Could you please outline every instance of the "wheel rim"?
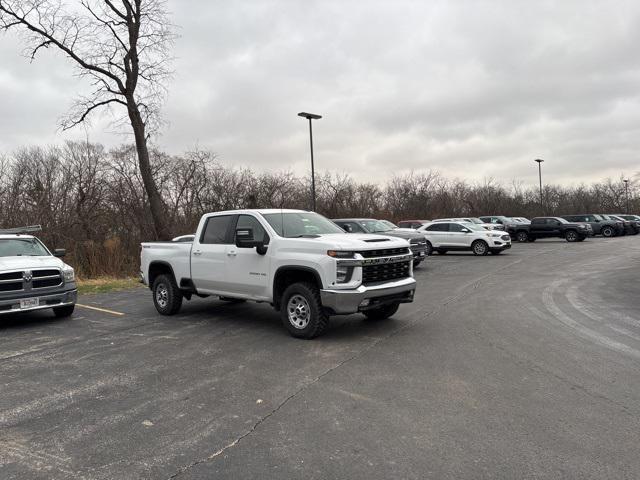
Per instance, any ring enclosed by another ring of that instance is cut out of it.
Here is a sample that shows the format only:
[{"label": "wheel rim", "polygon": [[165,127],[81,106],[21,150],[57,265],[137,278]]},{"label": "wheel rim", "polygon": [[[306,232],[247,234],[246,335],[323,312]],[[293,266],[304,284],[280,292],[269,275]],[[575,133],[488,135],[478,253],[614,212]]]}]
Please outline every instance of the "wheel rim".
[{"label": "wheel rim", "polygon": [[289,321],[291,325],[298,329],[304,329],[309,324],[311,313],[310,307],[308,302],[302,295],[296,294],[289,299],[287,306],[287,312]]},{"label": "wheel rim", "polygon": [[169,302],[168,295],[169,297],[167,285],[163,284],[159,284],[156,289],[155,298],[156,296],[156,302],[162,309],[166,308]]},{"label": "wheel rim", "polygon": [[573,232],[568,232],[567,235],[567,240],[572,241],[574,241],[576,238],[576,234]]},{"label": "wheel rim", "polygon": [[484,254],[486,250],[486,248],[484,244],[480,242],[481,243],[476,243],[474,247],[474,253],[479,254]]},{"label": "wheel rim", "polygon": [[603,236],[608,237],[610,237],[612,234],[612,230],[608,228],[605,228],[602,233],[603,233]]},{"label": "wheel rim", "polygon": [[526,233],[522,232],[521,231],[518,235],[518,241],[521,242],[525,242],[528,240],[528,236]]}]

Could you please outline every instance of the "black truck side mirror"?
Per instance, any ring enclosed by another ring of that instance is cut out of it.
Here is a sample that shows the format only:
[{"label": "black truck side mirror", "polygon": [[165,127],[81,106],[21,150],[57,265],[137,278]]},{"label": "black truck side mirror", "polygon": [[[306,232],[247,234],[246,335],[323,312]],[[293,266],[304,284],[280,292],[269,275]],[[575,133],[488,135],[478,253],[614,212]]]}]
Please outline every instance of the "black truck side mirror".
[{"label": "black truck side mirror", "polygon": [[66,249],[55,249],[53,253],[53,256],[56,257],[61,258],[65,256],[66,254]]},{"label": "black truck side mirror", "polygon": [[253,228],[242,228],[236,230],[235,241],[236,247],[241,248],[256,248],[257,254],[263,255],[266,253],[267,249],[263,241],[258,241],[254,240]]}]

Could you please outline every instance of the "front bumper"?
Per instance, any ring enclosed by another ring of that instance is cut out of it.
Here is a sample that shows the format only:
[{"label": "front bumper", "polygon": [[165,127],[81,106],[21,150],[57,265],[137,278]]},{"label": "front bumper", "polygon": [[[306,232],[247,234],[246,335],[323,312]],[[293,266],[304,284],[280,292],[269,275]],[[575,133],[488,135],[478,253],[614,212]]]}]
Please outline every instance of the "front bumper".
[{"label": "front bumper", "polygon": [[378,285],[360,286],[355,289],[349,290],[327,289],[320,290],[321,301],[323,306],[335,314],[348,314],[370,309],[386,304],[393,303],[412,303],[416,285],[415,278],[409,277]]},{"label": "front bumper", "polygon": [[[74,283],[74,288],[69,290],[63,290],[56,292],[51,292],[39,295],[33,293],[21,294],[11,298],[0,299],[0,315],[39,310],[71,305],[74,305],[77,301],[77,290]],[[38,298],[38,305],[21,308],[21,300],[32,299]]]}]

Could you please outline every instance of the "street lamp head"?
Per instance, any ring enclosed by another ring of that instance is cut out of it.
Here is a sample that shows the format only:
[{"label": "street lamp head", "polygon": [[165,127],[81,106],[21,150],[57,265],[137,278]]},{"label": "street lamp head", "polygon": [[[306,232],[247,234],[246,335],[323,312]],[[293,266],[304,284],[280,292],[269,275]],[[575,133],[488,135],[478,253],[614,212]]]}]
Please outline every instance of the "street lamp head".
[{"label": "street lamp head", "polygon": [[628,183],[629,181],[629,179],[623,179],[624,184],[625,183]]},{"label": "street lamp head", "polygon": [[541,163],[545,161],[542,159],[535,159],[534,161],[540,164]]},{"label": "street lamp head", "polygon": [[298,112],[298,116],[306,118],[310,120],[313,119],[321,119],[322,117],[323,116],[311,113],[304,112],[300,112],[299,114]]}]

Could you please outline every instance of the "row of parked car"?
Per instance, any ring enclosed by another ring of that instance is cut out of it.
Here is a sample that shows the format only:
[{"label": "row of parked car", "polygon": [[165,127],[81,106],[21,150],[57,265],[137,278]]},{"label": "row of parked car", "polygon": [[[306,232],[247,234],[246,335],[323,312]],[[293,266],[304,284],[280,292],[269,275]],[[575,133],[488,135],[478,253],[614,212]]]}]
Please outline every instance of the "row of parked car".
[{"label": "row of parked car", "polygon": [[414,266],[418,266],[426,257],[434,252],[445,254],[449,251],[462,250],[472,251],[476,255],[498,254],[510,248],[512,240],[520,242],[533,242],[540,238],[562,238],[569,242],[581,242],[590,236],[599,235],[606,237],[612,237],[620,235],[635,235],[640,233],[640,216],[624,214],[583,214],[555,217],[537,217],[530,220],[523,217],[491,216],[444,218],[429,220],[402,220],[396,225],[388,221],[364,218],[335,219],[334,222],[347,232],[358,233],[373,233],[395,236],[409,240],[414,256]]}]

